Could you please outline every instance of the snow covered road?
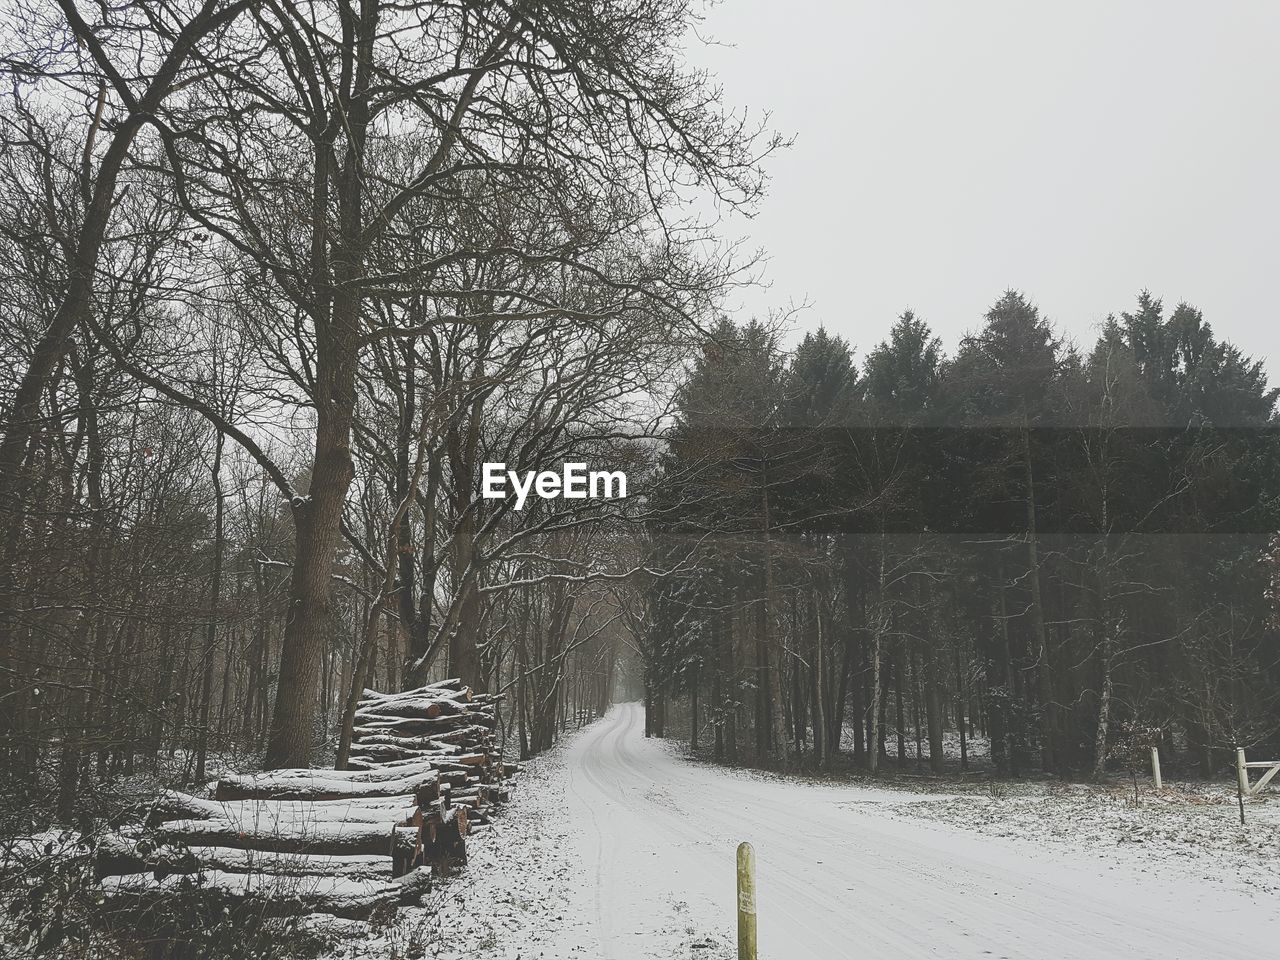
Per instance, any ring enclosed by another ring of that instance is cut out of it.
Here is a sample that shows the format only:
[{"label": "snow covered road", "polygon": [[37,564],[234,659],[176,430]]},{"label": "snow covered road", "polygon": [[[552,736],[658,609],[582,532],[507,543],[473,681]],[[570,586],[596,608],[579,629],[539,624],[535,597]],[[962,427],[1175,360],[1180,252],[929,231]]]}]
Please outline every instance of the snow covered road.
[{"label": "snow covered road", "polygon": [[758,864],[759,937],[762,960],[827,960],[831,958],[1080,958],[1251,960],[1280,947],[1280,914],[1275,900],[1219,876],[1129,854],[1122,850],[1079,850],[1010,839],[983,837],[966,830],[892,817],[878,808],[904,795],[857,786],[830,786],[758,776],[685,761],[668,744],[644,738],[640,705],[626,703],[578,734],[565,749],[557,778],[568,830],[560,840],[572,865],[563,913],[564,932],[521,956],[719,960],[732,954],[734,923],[734,850],[740,839],[754,843]]}]

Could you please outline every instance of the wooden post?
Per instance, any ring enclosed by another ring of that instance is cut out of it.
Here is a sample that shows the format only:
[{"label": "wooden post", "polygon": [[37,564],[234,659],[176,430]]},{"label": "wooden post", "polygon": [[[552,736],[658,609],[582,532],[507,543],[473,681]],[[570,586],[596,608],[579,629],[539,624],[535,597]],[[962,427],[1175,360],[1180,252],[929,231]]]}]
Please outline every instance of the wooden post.
[{"label": "wooden post", "polygon": [[1248,789],[1248,775],[1244,749],[1237,747],[1237,773],[1238,799],[1240,822],[1244,826],[1245,820],[1243,798]]},{"label": "wooden post", "polygon": [[1151,748],[1151,760],[1155,789],[1159,792],[1162,788],[1162,779],[1158,747],[1153,745]]},{"label": "wooden post", "polygon": [[737,902],[738,938],[738,960],[757,960],[757,933],[755,883],[755,861],[753,848],[749,842],[742,842],[737,849]]}]

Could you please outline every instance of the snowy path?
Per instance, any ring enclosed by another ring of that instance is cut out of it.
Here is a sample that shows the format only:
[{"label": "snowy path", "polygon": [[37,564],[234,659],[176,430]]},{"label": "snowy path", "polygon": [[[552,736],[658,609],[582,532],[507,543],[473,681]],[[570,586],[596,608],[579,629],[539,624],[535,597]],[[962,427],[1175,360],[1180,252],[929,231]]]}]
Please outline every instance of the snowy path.
[{"label": "snowy path", "polygon": [[560,780],[567,817],[559,853],[571,860],[561,933],[521,956],[633,960],[644,957],[710,960],[732,955],[734,848],[744,838],[755,844],[758,863],[759,936],[762,960],[833,960],[837,958],[1088,958],[1250,960],[1280,947],[1280,918],[1275,901],[1222,877],[1203,877],[1185,867],[1130,855],[1125,851],[1076,851],[895,818],[877,811],[878,802],[903,796],[858,786],[824,786],[741,774],[681,760],[666,744],[643,739],[641,707],[627,703],[577,735],[564,751]]}]

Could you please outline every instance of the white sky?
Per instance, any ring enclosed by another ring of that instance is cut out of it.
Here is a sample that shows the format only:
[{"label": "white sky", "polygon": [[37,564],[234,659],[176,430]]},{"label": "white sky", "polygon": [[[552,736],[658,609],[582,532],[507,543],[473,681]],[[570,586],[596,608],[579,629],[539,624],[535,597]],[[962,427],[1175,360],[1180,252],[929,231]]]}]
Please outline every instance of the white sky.
[{"label": "white sky", "polygon": [[1280,381],[1280,324],[1276,324],[1280,199],[1280,0],[1070,0],[729,0],[710,10],[698,34],[727,46],[690,45],[690,61],[717,74],[728,104],[773,113],[773,128],[796,137],[795,146],[770,161],[771,189],[756,219],[728,224],[768,251],[771,289],[739,298],[747,314],[809,299],[800,327],[824,325],[852,340],[861,359],[906,306],[930,322],[950,351],[1006,287],[1022,289],[1067,333],[1087,343],[1105,314],[1129,308],[1145,286],[1171,307],[1182,299],[1198,305],[1218,333],[1267,362]]}]

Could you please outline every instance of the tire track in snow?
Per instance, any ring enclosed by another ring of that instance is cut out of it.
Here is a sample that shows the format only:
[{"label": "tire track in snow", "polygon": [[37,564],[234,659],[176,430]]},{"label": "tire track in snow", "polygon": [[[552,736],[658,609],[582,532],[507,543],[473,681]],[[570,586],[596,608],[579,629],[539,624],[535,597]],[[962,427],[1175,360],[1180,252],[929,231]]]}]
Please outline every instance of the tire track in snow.
[{"label": "tire track in snow", "polygon": [[[1172,869],[1146,873],[1131,858],[1067,855],[1023,841],[985,838],[946,826],[905,821],[876,813],[874,802],[885,794],[862,786],[828,786],[754,776],[680,760],[661,742],[645,740],[640,706],[626,703],[581,732],[566,749],[568,814],[593,835],[581,848],[591,901],[582,914],[594,914],[603,958],[688,956],[689,935],[711,935],[721,945],[731,942],[733,922],[733,851],[739,839],[750,839],[758,849],[761,960],[822,960],[850,955],[869,958],[975,957],[1171,960],[1254,960],[1261,944],[1280,941],[1274,901]],[[693,957],[719,958],[720,954],[694,950]]]}]

